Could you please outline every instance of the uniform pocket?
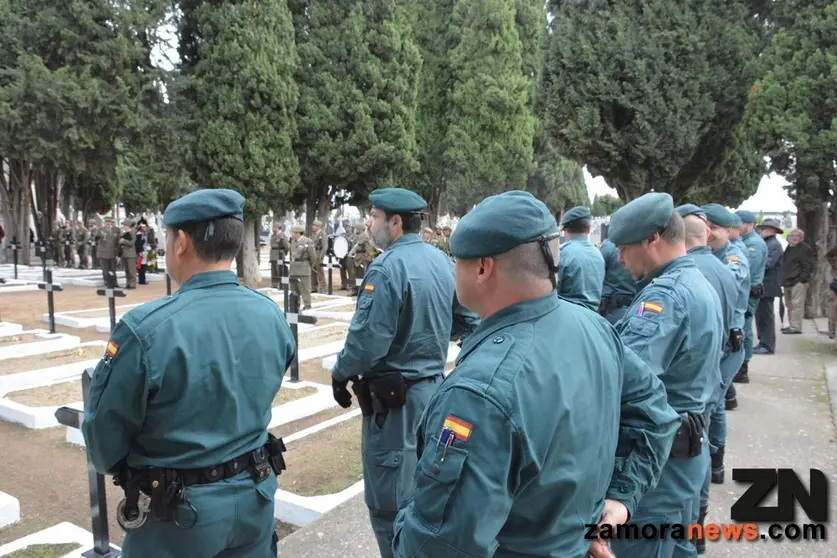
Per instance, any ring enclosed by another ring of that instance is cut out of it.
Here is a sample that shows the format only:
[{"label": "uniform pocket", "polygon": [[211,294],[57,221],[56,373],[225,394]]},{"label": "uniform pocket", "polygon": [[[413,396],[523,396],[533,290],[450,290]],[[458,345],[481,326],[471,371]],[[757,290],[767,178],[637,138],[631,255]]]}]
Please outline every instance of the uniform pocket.
[{"label": "uniform pocket", "polygon": [[271,472],[268,478],[260,483],[255,484],[255,488],[258,494],[267,502],[273,502],[278,488],[278,478]]},{"label": "uniform pocket", "polygon": [[443,523],[447,506],[461,476],[468,453],[466,450],[452,446],[446,448],[440,444],[438,436],[432,436],[429,442],[425,446],[424,452],[420,461],[416,478],[416,487],[413,493],[414,507],[428,525],[437,531]]},{"label": "uniform pocket", "polygon": [[370,509],[378,511],[391,512],[397,512],[400,508],[402,491],[400,486],[401,482],[401,476],[400,472],[403,462],[403,451],[399,450],[391,451],[370,451],[363,455],[365,486],[365,502]]},{"label": "uniform pocket", "polygon": [[353,317],[352,324],[361,327],[365,326],[368,319],[368,316],[372,306],[373,298],[371,294],[362,294],[358,299],[355,313]]}]

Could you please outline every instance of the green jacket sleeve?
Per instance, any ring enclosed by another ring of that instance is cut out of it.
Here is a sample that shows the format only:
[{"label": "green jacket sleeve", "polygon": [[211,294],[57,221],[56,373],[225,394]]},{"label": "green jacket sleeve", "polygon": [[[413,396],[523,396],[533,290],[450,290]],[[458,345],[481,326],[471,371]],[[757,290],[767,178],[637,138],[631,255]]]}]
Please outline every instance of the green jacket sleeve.
[{"label": "green jacket sleeve", "polygon": [[640,315],[632,311],[645,302],[660,304],[667,309],[674,309],[677,305],[671,298],[662,292],[645,289],[619,324],[619,334],[625,345],[629,348],[644,362],[649,366],[654,375],[659,376],[667,370],[675,355],[676,349],[683,340],[680,325],[681,318],[676,311],[669,310],[663,314],[657,314],[651,311],[645,311]]},{"label": "green jacket sleeve", "polygon": [[[394,556],[400,558],[420,558],[492,556],[497,548],[496,538],[506,521],[511,510],[523,453],[521,437],[508,417],[493,401],[465,386],[457,386],[439,393],[429,404],[421,429],[424,445],[415,478],[416,482],[412,501],[399,514],[395,522],[393,545]],[[469,437],[464,441],[458,437],[450,448],[437,443],[445,422],[449,416],[471,425]]]},{"label": "green jacket sleeve", "polygon": [[616,465],[606,498],[623,502],[631,515],[635,511],[637,504],[645,493],[656,485],[669,455],[675,434],[680,424],[679,415],[668,405],[665,386],[637,356],[631,349],[623,347],[623,381]]},{"label": "green jacket sleeve", "polygon": [[127,456],[132,441],[136,438],[144,422],[148,395],[145,356],[140,342],[131,328],[123,318],[114,330],[103,357],[97,366],[91,382],[82,430],[84,436],[88,454],[97,471],[103,474],[116,474],[120,462]]},{"label": "green jacket sleeve", "polygon": [[396,335],[402,303],[402,294],[397,283],[379,268],[373,267],[368,270],[361,285],[356,310],[352,319],[344,346],[332,371],[333,378],[338,381],[344,381],[359,375],[367,374],[380,360],[386,356]]}]

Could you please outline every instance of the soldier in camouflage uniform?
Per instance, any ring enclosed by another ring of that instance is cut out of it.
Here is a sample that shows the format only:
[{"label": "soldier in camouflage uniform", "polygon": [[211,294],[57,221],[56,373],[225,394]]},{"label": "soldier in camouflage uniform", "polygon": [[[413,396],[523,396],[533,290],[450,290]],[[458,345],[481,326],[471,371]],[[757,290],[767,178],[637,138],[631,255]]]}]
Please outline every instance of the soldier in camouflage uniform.
[{"label": "soldier in camouflage uniform", "polygon": [[75,234],[76,249],[79,259],[78,269],[87,269],[88,259],[88,253],[90,234],[89,230],[83,226],[82,222],[78,222]]},{"label": "soldier in camouflage uniform", "polygon": [[118,246],[120,232],[115,223],[113,217],[105,217],[103,227],[96,232],[96,242],[97,256],[102,272],[103,280],[106,287],[117,287],[116,279]]},{"label": "soldier in camouflage uniform", "polygon": [[434,235],[434,231],[429,227],[423,228],[423,241],[437,247],[439,246],[437,238]]},{"label": "soldier in camouflage uniform", "polygon": [[118,239],[119,253],[126,279],[126,289],[135,289],[137,278],[137,263],[136,240],[135,222],[131,219],[127,219],[122,222],[123,229]]},{"label": "soldier in camouflage uniform", "polygon": [[64,248],[63,246],[64,230],[63,222],[56,221],[55,227],[52,232],[50,239],[52,247],[52,251],[53,267],[64,267]]},{"label": "soldier in camouflage uniform", "polygon": [[[349,254],[354,263],[355,278],[359,280],[363,278],[368,267],[381,251],[376,248],[371,239],[371,235],[368,231],[368,223],[367,226],[359,224],[356,229],[358,234],[356,242]],[[351,294],[356,296],[357,292],[357,287],[355,287]]]},{"label": "soldier in camouflage uniform", "polygon": [[285,256],[289,250],[289,244],[282,231],[282,227],[278,223],[274,223],[270,240],[271,284],[273,288],[280,288],[280,267],[284,265]]},{"label": "soldier in camouflage uniform", "polygon": [[91,269],[96,269],[99,267],[97,246],[99,233],[98,227],[96,227],[94,219],[89,219],[87,228],[88,232],[88,244],[91,257]]},{"label": "soldier in camouflage uniform", "polygon": [[313,233],[312,238],[316,253],[316,259],[311,264],[314,273],[311,278],[312,286],[312,292],[317,293],[321,293],[326,292],[327,286],[326,278],[323,268],[323,262],[327,249],[328,238],[322,228],[322,221],[318,219],[312,223],[312,229]]},{"label": "soldier in camouflage uniform", "polygon": [[63,234],[62,238],[64,259],[64,266],[68,268],[74,268],[74,232],[72,228],[72,223],[68,220],[64,220],[64,227],[62,233]]},{"label": "soldier in camouflage uniform", "polygon": [[[354,264],[347,255],[339,260],[341,281],[341,284],[345,286],[348,281],[354,283]],[[344,230],[344,236],[350,249],[354,245],[356,236],[349,220],[343,220],[342,227]]]},{"label": "soldier in camouflage uniform", "polygon": [[295,288],[298,295],[302,298],[303,304],[303,310],[311,309],[311,277],[313,264],[317,257],[315,246],[313,241],[303,235],[305,229],[299,225],[292,228],[293,236],[290,247],[291,259],[289,270],[289,278],[298,278]]},{"label": "soldier in camouflage uniform", "polygon": [[438,243],[437,247],[445,253],[449,257],[451,257],[450,244],[450,237],[452,230],[451,226],[446,224],[442,228],[442,236],[438,238]]}]

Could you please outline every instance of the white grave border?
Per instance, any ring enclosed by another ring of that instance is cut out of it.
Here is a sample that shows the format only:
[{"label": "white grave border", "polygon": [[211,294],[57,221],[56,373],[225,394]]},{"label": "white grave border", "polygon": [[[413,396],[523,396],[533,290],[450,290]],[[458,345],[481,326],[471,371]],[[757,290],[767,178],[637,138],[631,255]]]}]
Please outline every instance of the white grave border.
[{"label": "white grave border", "polygon": [[[76,543],[81,547],[65,555],[61,558],[82,558],[84,553],[92,549],[94,544],[92,533],[68,522],[63,522],[54,526],[18,539],[0,547],[0,556],[5,556],[13,552],[24,549],[32,545],[45,544],[69,544]],[[117,550],[120,548],[113,545],[111,546]]]},{"label": "white grave border", "polygon": [[18,344],[14,344],[0,349],[0,362],[4,359],[11,358],[27,357],[50,352],[72,348],[79,345],[81,341],[79,337],[61,333],[50,334],[48,330],[40,329],[34,329],[21,331],[8,335],[2,335],[0,338],[18,335],[34,335],[42,340],[28,343]]}]

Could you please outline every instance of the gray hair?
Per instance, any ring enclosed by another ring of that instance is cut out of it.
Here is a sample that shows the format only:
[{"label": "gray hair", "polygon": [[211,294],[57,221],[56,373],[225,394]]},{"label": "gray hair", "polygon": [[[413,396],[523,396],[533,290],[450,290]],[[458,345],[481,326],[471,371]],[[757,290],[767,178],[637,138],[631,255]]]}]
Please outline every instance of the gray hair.
[{"label": "gray hair", "polygon": [[803,240],[805,236],[805,232],[801,229],[797,228],[794,228],[791,232],[790,234],[797,233],[801,234],[800,235]]},{"label": "gray hair", "polygon": [[661,235],[662,239],[668,244],[673,245],[685,241],[685,227],[683,219],[677,211],[673,211],[671,216],[664,229]]},{"label": "gray hair", "polygon": [[685,237],[686,244],[689,246],[703,245],[705,244],[707,225],[705,221],[696,215],[690,215],[683,219],[684,223]]}]

